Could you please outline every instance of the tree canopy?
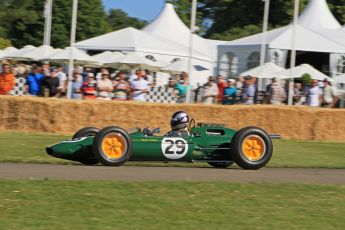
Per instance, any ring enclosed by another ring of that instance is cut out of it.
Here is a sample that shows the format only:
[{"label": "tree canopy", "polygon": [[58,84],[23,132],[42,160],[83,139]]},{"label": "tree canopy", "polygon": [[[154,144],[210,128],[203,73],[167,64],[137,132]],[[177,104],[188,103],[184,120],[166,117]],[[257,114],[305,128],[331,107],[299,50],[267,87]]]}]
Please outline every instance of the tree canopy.
[{"label": "tree canopy", "polygon": [[[14,46],[19,47],[30,44],[37,46],[43,44],[44,22],[45,19],[43,14],[44,10],[45,1],[41,0],[0,0],[0,38],[10,40]],[[144,26],[147,22],[134,18],[130,17],[123,11],[115,9],[111,10],[107,13],[104,8],[101,0],[79,0],[78,8],[77,27],[76,40],[79,41],[103,34],[111,31],[120,29],[129,26],[140,28]],[[51,35],[52,46],[59,48],[65,47],[69,45],[70,38],[72,6],[72,0],[53,0],[52,34]]]},{"label": "tree canopy", "polygon": [[[227,40],[231,40],[257,33],[262,30],[262,23],[264,3],[262,0],[198,0],[197,25],[199,28],[198,33],[202,36],[214,39]],[[0,0],[0,35],[2,46],[12,44],[17,47],[21,47],[29,44],[37,46],[41,45],[43,41],[44,21],[44,15],[43,15],[45,0]],[[112,9],[107,13],[102,4],[102,0],[79,0],[77,26],[77,41],[83,40],[109,32],[127,27],[141,28],[145,26],[147,22],[130,16],[120,9]],[[71,23],[72,0],[53,0],[52,39],[52,46],[62,48],[69,45],[69,39]],[[275,28],[289,24],[292,20],[294,0],[271,0],[269,22],[269,28]],[[174,4],[178,15],[187,26],[190,26],[191,6],[191,0],[167,0],[165,1]],[[329,6],[333,14],[341,24],[345,24],[345,0],[327,0]],[[303,10],[309,0],[300,0],[300,10]]]}]

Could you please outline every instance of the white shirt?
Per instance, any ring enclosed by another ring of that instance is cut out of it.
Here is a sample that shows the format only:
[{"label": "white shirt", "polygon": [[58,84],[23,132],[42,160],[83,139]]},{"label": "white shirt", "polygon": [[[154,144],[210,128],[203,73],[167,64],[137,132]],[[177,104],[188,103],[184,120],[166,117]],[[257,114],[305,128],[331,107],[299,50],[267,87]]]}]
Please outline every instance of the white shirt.
[{"label": "white shirt", "polygon": [[324,102],[328,103],[332,103],[333,101],[333,96],[334,98],[337,94],[337,92],[335,88],[329,85],[327,85],[326,87],[325,85],[323,92],[323,96]]},{"label": "white shirt", "polygon": [[65,88],[65,83],[63,82],[67,81],[67,75],[63,72],[61,71],[57,73],[57,77],[59,78],[59,82],[60,88]]},{"label": "white shirt", "polygon": [[139,80],[137,79],[132,81],[131,84],[131,85],[133,89],[137,89],[139,90],[134,90],[133,95],[133,100],[145,101],[146,99],[146,93],[142,93],[144,92],[140,91],[145,89],[148,90],[149,88],[148,82],[145,79],[141,78]]},{"label": "white shirt", "polygon": [[316,107],[320,106],[320,101],[319,99],[321,94],[322,96],[322,91],[318,86],[314,86],[314,87],[308,89],[307,92],[307,105]]}]

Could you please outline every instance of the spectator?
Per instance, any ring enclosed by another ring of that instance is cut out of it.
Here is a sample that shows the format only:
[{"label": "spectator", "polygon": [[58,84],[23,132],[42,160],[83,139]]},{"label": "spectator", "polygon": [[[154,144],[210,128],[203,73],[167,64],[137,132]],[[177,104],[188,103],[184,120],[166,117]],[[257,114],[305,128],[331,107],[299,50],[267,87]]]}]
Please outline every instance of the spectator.
[{"label": "spectator", "polygon": [[128,82],[124,79],[126,79],[126,75],[125,72],[121,71],[122,72],[119,72],[116,78],[116,79],[118,79],[113,82],[114,88],[113,96],[113,100],[126,100],[128,99],[128,95],[130,91],[130,87]]},{"label": "spectator", "polygon": [[130,82],[131,86],[132,95],[132,99],[138,101],[145,101],[146,99],[146,95],[149,89],[149,87],[148,82],[144,79],[145,73],[144,71],[139,71],[141,72],[136,72],[136,74],[137,78]]},{"label": "spectator", "polygon": [[255,91],[256,91],[254,83],[255,83],[253,78],[251,76],[247,76],[243,79],[245,79],[245,81],[243,85],[241,95],[241,99],[242,103],[247,104],[254,104]]},{"label": "spectator", "polygon": [[306,99],[306,103],[308,106],[317,107],[321,105],[322,99],[322,94],[323,94],[321,89],[320,89],[318,85],[318,81],[314,79],[312,80],[311,81],[311,86],[307,87],[306,88],[306,93],[305,91]]},{"label": "spectator", "polygon": [[49,72],[50,76],[47,75],[45,78],[45,84],[47,88],[49,91],[49,97],[55,97],[57,94],[60,82],[59,78],[57,76],[57,70],[52,68]]},{"label": "spectator", "polygon": [[139,74],[141,77],[142,73],[142,71],[143,70],[139,69],[137,70],[136,70],[134,75],[132,74],[129,78],[129,83],[130,83],[138,78]]},{"label": "spectator", "polygon": [[297,82],[297,83],[294,84],[293,99],[294,106],[295,105],[302,105],[305,99],[304,96],[302,83]]},{"label": "spectator", "polygon": [[274,78],[272,79],[272,83],[269,88],[269,100],[270,104],[278,105],[282,104],[283,101],[285,101],[287,96],[286,95],[285,89],[283,88],[277,80],[278,79]]},{"label": "spectator", "polygon": [[101,77],[102,78],[98,80],[97,83],[98,99],[109,100],[111,100],[111,93],[113,90],[113,85],[110,79],[109,78],[109,74],[105,72],[104,72]]},{"label": "spectator", "polygon": [[182,103],[186,102],[187,91],[191,89],[188,78],[188,74],[184,72],[183,72],[179,81],[179,83],[177,83],[175,88],[177,91],[176,98],[177,96],[177,101],[178,103]]},{"label": "spectator", "polygon": [[220,104],[223,100],[224,89],[227,88],[228,85],[227,84],[225,80],[224,81],[224,76],[219,75],[218,78],[218,90],[219,92],[218,97],[218,101]]},{"label": "spectator", "polygon": [[87,81],[84,83],[83,84],[82,88],[83,98],[87,100],[90,99],[95,99],[97,96],[97,81],[96,83],[94,75],[93,73],[89,73],[87,77]]},{"label": "spectator", "polygon": [[152,86],[154,82],[154,79],[152,75],[151,75],[149,70],[147,69],[145,69],[145,75],[144,79],[147,81],[150,86]]},{"label": "spectator", "polygon": [[209,82],[204,85],[203,99],[203,103],[206,104],[212,104],[216,103],[218,96],[219,92],[217,84],[215,82],[215,78],[212,76],[210,76],[208,81]]},{"label": "spectator", "polygon": [[29,73],[26,80],[26,84],[25,89],[26,93],[32,96],[39,96],[41,91],[41,85],[42,87],[44,77],[43,74],[39,73],[39,68],[36,66],[38,65],[33,65],[31,71],[31,73]]},{"label": "spectator", "polygon": [[0,74],[0,95],[8,95],[15,85],[15,78],[13,74],[11,72],[10,65],[8,64],[3,64],[2,67],[2,71]]},{"label": "spectator", "polygon": [[79,76],[81,76],[77,73],[76,73],[73,75],[72,86],[71,99],[74,99],[78,100],[82,99],[82,89],[83,83],[80,81]]},{"label": "spectator", "polygon": [[100,72],[97,73],[96,78],[97,81],[101,79],[103,74],[104,74],[108,75],[108,79],[109,77],[109,71],[105,68],[101,68]]},{"label": "spectator", "polygon": [[323,95],[322,106],[327,108],[331,108],[334,107],[338,100],[337,93],[338,95],[336,88],[330,85],[330,83],[328,79],[326,77],[323,82],[324,84],[323,91]]},{"label": "spectator", "polygon": [[59,68],[58,66],[56,70],[57,72],[57,77],[59,80],[59,84],[58,91],[59,97],[61,97],[65,96],[67,87],[67,77],[66,73],[63,72],[63,69],[60,65]]},{"label": "spectator", "polygon": [[236,81],[233,79],[229,79],[228,82],[228,86],[224,89],[224,93],[222,103],[225,105],[232,105],[236,103],[237,93],[237,88],[235,86]]}]

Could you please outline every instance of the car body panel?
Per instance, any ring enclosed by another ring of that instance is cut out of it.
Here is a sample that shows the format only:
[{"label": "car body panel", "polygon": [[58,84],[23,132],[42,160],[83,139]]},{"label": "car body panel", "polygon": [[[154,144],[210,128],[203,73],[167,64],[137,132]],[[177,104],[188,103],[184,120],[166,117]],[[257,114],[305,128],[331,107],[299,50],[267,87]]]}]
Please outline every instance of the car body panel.
[{"label": "car body panel", "polygon": [[[183,137],[149,136],[147,136],[139,130],[129,134],[132,145],[132,153],[129,161],[157,161],[161,162],[174,161],[182,161],[186,162],[201,161],[231,161],[230,146],[232,138],[236,132],[235,130],[227,128],[221,125],[209,124],[198,124],[198,126],[191,129],[190,135]],[[64,141],[47,147],[47,153],[55,157],[75,161],[81,161],[85,158],[89,158],[93,156],[92,147],[94,137],[90,136]]]}]

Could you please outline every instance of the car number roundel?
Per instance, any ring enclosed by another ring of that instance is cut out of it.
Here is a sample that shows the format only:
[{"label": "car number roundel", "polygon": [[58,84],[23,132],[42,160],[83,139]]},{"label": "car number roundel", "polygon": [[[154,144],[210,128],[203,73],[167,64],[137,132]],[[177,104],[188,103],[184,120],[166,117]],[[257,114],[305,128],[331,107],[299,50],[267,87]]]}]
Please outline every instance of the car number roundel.
[{"label": "car number roundel", "polygon": [[166,158],[174,160],[180,159],[184,157],[187,154],[188,150],[188,145],[186,141],[182,138],[174,137],[167,137],[162,140],[161,145],[162,152]]}]

